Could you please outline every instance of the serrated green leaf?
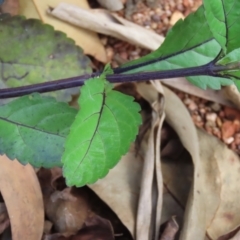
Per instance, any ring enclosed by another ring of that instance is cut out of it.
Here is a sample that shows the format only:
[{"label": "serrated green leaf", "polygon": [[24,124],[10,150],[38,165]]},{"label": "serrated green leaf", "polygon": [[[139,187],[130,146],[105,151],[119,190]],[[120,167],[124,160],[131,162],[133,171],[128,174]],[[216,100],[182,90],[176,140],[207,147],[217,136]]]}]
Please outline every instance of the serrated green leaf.
[{"label": "serrated green leaf", "polygon": [[231,76],[231,78],[238,90],[240,93],[240,71],[239,70],[238,72],[234,74],[237,76],[232,75],[234,76]]},{"label": "serrated green leaf", "polygon": [[63,153],[65,138],[74,119],[77,111],[69,106],[65,103],[58,102],[54,99],[50,97],[43,97],[38,94],[32,94],[34,95],[25,96],[15,100],[6,105],[0,106],[0,154],[6,154],[11,159],[17,158],[23,165],[29,163],[36,167],[44,167],[49,168],[62,165],[61,161],[61,157]]},{"label": "serrated green leaf", "polygon": [[217,62],[218,65],[225,65],[230,63],[239,62],[240,62],[240,48],[239,48],[237,49],[236,49],[232,51],[226,55]]},{"label": "serrated green leaf", "polygon": [[69,134],[66,140],[65,151],[62,158],[63,166],[63,172],[69,186],[75,185],[80,186],[92,183],[105,176],[111,168],[115,166],[122,156],[128,151],[130,143],[134,141],[140,124],[141,124],[140,108],[138,104],[133,102],[133,98],[111,89],[110,84],[106,82],[104,74],[99,78],[94,78],[87,81],[81,89],[81,93],[79,101],[80,109],[72,126]]},{"label": "serrated green leaf", "polygon": [[[90,62],[79,47],[75,45],[74,41],[66,37],[66,34],[59,31],[54,31],[53,27],[42,23],[36,19],[26,19],[22,17],[16,16],[14,17],[6,18],[0,21],[0,82],[2,82],[8,87],[15,87],[65,78],[81,75],[91,72]],[[53,92],[49,95],[56,97],[60,100],[66,101],[70,100],[70,95],[78,92],[80,90],[76,89],[71,89]]]},{"label": "serrated green leaf", "polygon": [[[214,39],[204,15],[204,8],[200,7],[196,12],[191,14],[184,20],[179,20],[168,33],[164,42],[157,50],[139,59],[130,62],[121,66],[118,72],[121,73],[132,73],[152,71],[167,70],[179,69],[184,68],[200,66],[208,63],[214,60],[221,50],[220,44]],[[224,78],[218,78],[207,76],[198,76],[196,77],[187,77],[188,80],[195,85],[203,89],[209,87],[213,89],[220,89],[220,85],[228,85],[233,84],[231,80]]]},{"label": "serrated green leaf", "polygon": [[213,35],[218,42],[224,50],[225,52],[227,40],[226,34],[227,36],[226,19],[223,2],[222,0],[214,0],[208,1],[210,0],[204,0],[205,15],[209,25],[210,29],[213,34]]},{"label": "serrated green leaf", "polygon": [[[129,62],[125,64],[120,67],[119,72],[123,73],[131,73],[162,70],[177,68],[183,64],[184,64],[184,67],[188,67],[201,65],[202,61],[198,64],[198,58],[202,56],[205,58],[205,53],[207,57],[204,62],[206,63],[220,52],[221,48],[214,38],[209,28],[204,15],[204,10],[201,6],[196,12],[191,14],[183,20],[179,20],[168,33],[162,45],[155,51],[139,59]],[[176,65],[171,68],[166,68],[162,66],[165,61],[169,61],[170,58],[177,62]],[[197,55],[193,56],[189,55],[189,58],[183,57],[187,53],[192,54],[190,53],[195,51]],[[128,70],[129,66],[134,66],[134,69]],[[178,62],[178,57],[180,59]]]},{"label": "serrated green leaf", "polygon": [[205,89],[208,87],[215,90],[220,90],[221,88],[221,86],[225,86],[233,84],[233,81],[230,79],[226,77],[227,78],[222,77],[218,77],[202,76],[197,76],[193,77],[189,77],[187,78],[191,83],[200,88]]},{"label": "serrated green leaf", "polygon": [[240,48],[239,33],[240,33],[239,28],[240,16],[239,12],[240,6],[240,1],[236,0],[205,0],[204,3],[206,18],[215,38],[219,41],[222,47],[226,37],[226,44],[227,54],[235,49]]}]

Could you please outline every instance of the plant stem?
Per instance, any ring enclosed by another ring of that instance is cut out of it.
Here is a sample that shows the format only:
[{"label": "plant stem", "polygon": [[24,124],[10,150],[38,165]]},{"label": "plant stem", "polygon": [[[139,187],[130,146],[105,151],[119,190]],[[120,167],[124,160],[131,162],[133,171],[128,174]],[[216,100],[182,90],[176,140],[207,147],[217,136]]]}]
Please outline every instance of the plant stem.
[{"label": "plant stem", "polygon": [[[129,82],[133,82],[152,80],[159,80],[169,78],[183,77],[192,76],[206,75],[211,76],[217,76],[217,72],[215,68],[214,70],[215,65],[211,62],[201,66],[188,68],[169,70],[164,71],[144,72],[137,73],[131,74],[117,74],[107,75],[106,77],[108,81],[113,83],[122,82],[120,83]],[[99,76],[100,74],[99,72],[91,74],[87,74],[80,76],[74,77],[53,81],[42,83],[25,86],[14,88],[0,89],[0,99],[6,98],[17,97],[29,94],[36,92],[42,93],[64,89],[76,87],[83,85],[86,80],[93,77]]]}]

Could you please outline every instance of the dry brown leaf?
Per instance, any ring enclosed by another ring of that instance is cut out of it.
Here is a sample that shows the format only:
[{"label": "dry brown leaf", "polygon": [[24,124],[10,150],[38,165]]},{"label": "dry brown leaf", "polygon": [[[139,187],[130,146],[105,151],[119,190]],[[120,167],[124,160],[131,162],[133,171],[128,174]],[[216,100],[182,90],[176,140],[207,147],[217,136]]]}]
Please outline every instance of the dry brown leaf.
[{"label": "dry brown leaf", "polygon": [[240,170],[240,160],[238,156],[224,144],[221,141],[214,137],[202,132],[199,129],[198,133],[200,145],[201,163],[203,167],[203,171],[198,177],[203,179],[203,192],[205,200],[206,210],[206,221],[208,234],[212,239],[216,239],[223,235],[232,231],[240,225],[240,218],[239,214],[240,208],[239,202],[240,194],[240,190],[238,184],[240,180],[239,172]]},{"label": "dry brown leaf", "polygon": [[71,188],[67,188],[62,191],[56,191],[51,194],[49,198],[45,199],[45,207],[46,215],[53,224],[56,231],[60,233],[64,233],[69,234],[76,233],[83,225],[85,221],[88,217],[92,215],[86,194],[85,194],[84,190],[80,189],[75,189],[75,191]]},{"label": "dry brown leaf", "polygon": [[189,196],[188,204],[186,209],[184,227],[181,235],[181,239],[195,239],[197,235],[199,239],[204,239],[205,229],[211,238],[215,239],[233,230],[240,225],[240,219],[238,215],[239,207],[238,201],[240,192],[237,183],[240,179],[238,172],[240,168],[240,164],[239,157],[225,146],[225,145],[216,138],[200,131],[197,133],[190,116],[183,104],[174,93],[164,88],[166,99],[166,118],[168,122],[175,130],[178,134],[183,144],[192,156],[195,168],[194,175],[194,181],[192,189]]},{"label": "dry brown leaf", "polygon": [[103,201],[107,203],[109,207],[113,210],[128,229],[134,237],[135,233],[135,222],[137,214],[137,210],[138,200],[140,189],[140,183],[142,168],[142,164],[143,160],[140,156],[136,157],[135,154],[134,146],[132,146],[128,153],[124,156],[122,158],[118,164],[112,169],[111,169],[106,177],[97,181],[96,183],[89,186]]},{"label": "dry brown leaf", "polygon": [[[153,112],[152,113],[152,126],[150,131],[150,135],[148,139],[148,143],[147,148],[145,153],[140,193],[139,200],[136,231],[136,236],[138,240],[153,239],[158,239],[158,232],[160,227],[161,221],[163,187],[162,174],[160,160],[160,134],[165,116],[164,111],[164,93],[161,84],[158,82],[152,82],[160,93],[155,101],[151,101],[151,98],[147,97],[149,92],[145,93],[146,89],[141,87],[144,85],[138,84],[137,89],[140,94],[152,105]],[[148,217],[153,215],[153,218]]]},{"label": "dry brown leaf", "polygon": [[6,205],[11,223],[12,237],[13,240],[19,240],[26,239],[33,240],[40,240],[42,236],[44,224],[44,216],[43,203],[41,191],[38,180],[35,173],[34,169],[29,165],[23,166],[18,161],[14,160],[15,161],[10,160],[4,155],[0,157],[0,189]]},{"label": "dry brown leaf", "polygon": [[240,94],[236,86],[234,85],[229,85],[231,86],[227,86],[223,88],[223,90],[225,94],[227,99],[228,99],[232,102],[239,108],[240,108]]},{"label": "dry brown leaf", "polygon": [[[194,159],[195,166],[199,169],[199,153],[198,138],[195,127],[189,114],[186,108],[179,98],[171,91],[164,87],[165,99],[165,106],[166,120],[173,128],[178,134],[180,138],[182,143],[185,147],[190,153]],[[201,205],[204,200],[198,196],[198,190],[196,187],[191,193],[190,201],[188,201],[189,205],[188,205],[184,224],[185,226],[182,233],[182,239],[186,240],[189,239],[195,239],[195,235],[199,237],[198,239],[204,239],[205,233],[205,217],[204,208],[201,212],[197,213],[195,209],[200,209]],[[150,85],[146,85],[145,89],[151,92],[150,98],[156,99],[157,93],[157,89],[154,93],[154,87]],[[195,171],[195,175],[196,177],[199,171]]]},{"label": "dry brown leaf", "polygon": [[144,28],[107,11],[102,10],[90,9],[90,10],[74,6],[69,2],[67,3],[61,3],[56,7],[52,10],[48,11],[51,15],[61,19],[70,23],[74,25],[82,27],[99,33],[106,34],[142,47],[148,49],[153,50],[157,49],[162,42],[164,38],[154,32]]},{"label": "dry brown leaf", "polygon": [[[83,49],[85,54],[88,54],[93,56],[98,60],[105,63],[107,62],[107,56],[104,47],[99,39],[97,34],[91,31],[74,26],[65,22],[59,20],[47,14],[47,9],[50,7],[54,7],[58,5],[62,0],[31,0],[33,1],[25,0],[19,0],[21,8],[20,9],[20,14],[24,15],[28,18],[36,18],[40,19],[45,23],[52,25],[55,29],[66,33],[68,37],[73,39],[76,43],[78,45]],[[88,6],[87,0],[68,0],[68,3],[85,9],[89,9],[89,4]]]}]

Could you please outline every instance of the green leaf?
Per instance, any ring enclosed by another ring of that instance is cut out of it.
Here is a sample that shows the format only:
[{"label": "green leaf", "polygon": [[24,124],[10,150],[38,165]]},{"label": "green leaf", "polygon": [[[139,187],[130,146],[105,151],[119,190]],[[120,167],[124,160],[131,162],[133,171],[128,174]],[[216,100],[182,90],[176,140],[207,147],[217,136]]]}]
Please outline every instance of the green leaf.
[{"label": "green leaf", "polygon": [[237,49],[236,49],[232,51],[226,55],[217,62],[218,65],[225,65],[230,63],[239,62],[240,62],[240,48],[239,48]]},{"label": "green leaf", "polygon": [[[208,63],[214,60],[221,50],[221,47],[218,42],[214,39],[204,15],[204,8],[200,7],[196,12],[191,14],[184,20],[179,20],[168,33],[164,42],[157,50],[139,59],[130,62],[122,66],[118,69],[118,73],[132,73],[152,71],[167,70],[179,69],[184,68],[200,66]],[[213,89],[220,89],[222,85],[228,85],[233,84],[231,80],[224,78],[218,78],[207,76],[199,76],[195,77],[188,77],[187,79],[195,85],[201,88],[205,89],[209,87]]]},{"label": "green leaf", "polygon": [[[122,73],[135,73],[141,71],[145,72],[150,71],[165,70],[173,68],[177,68],[183,64],[184,64],[184,67],[188,67],[201,65],[201,63],[198,63],[198,58],[204,58],[206,63],[220,52],[221,47],[216,41],[212,35],[207,23],[204,14],[204,10],[201,6],[196,12],[191,14],[184,20],[179,20],[168,33],[162,45],[155,51],[141,58],[127,63],[121,66],[119,70]],[[176,65],[166,69],[166,67],[162,66],[164,62],[169,60],[170,58],[175,60]],[[196,55],[192,57],[192,55],[194,51]],[[134,67],[134,69],[130,68]]]},{"label": "green leaf", "polygon": [[23,164],[31,163],[34,167],[44,167],[49,168],[62,165],[61,159],[64,149],[65,138],[69,132],[69,129],[76,115],[76,110],[70,107],[65,103],[57,102],[54,98],[48,97],[42,97],[38,94],[32,94],[34,95],[24,96],[13,101],[6,105],[0,106],[0,154],[6,154],[11,159],[18,158],[16,159]]},{"label": "green leaf", "polygon": [[[38,83],[81,75],[91,72],[90,62],[79,47],[75,45],[74,41],[66,37],[66,34],[55,30],[49,25],[44,24],[40,21],[35,19],[27,19],[17,16],[8,18],[0,19],[0,82],[9,87],[16,87],[31,84]],[[70,100],[70,95],[79,92],[77,88],[54,92],[49,95],[56,97],[61,100],[67,101]]]},{"label": "green leaf", "polygon": [[66,140],[65,151],[62,158],[63,166],[63,172],[69,186],[75,185],[80,186],[92,183],[106,175],[111,168],[115,166],[122,156],[128,151],[130,143],[134,141],[140,124],[141,124],[140,107],[137,103],[133,102],[133,98],[111,89],[111,85],[105,79],[106,72],[98,78],[94,78],[87,81],[81,89],[81,93],[79,101],[80,109],[72,126],[69,134]]},{"label": "green leaf", "polygon": [[223,2],[222,0],[214,0],[208,1],[210,0],[204,0],[205,15],[208,22],[208,24],[213,35],[218,42],[224,50],[225,52],[226,47],[227,39],[226,37],[227,33],[226,24],[226,19]]},{"label": "green leaf", "polygon": [[191,83],[200,88],[205,89],[208,87],[215,90],[220,90],[221,88],[221,86],[225,86],[234,84],[232,80],[226,77],[219,77],[201,76],[196,76],[194,77],[189,77],[187,78]]},{"label": "green leaf", "polygon": [[236,0],[205,0],[204,3],[206,18],[213,34],[220,43],[223,48],[224,39],[226,36],[226,44],[227,54],[235,49],[240,48],[239,33],[239,28],[240,16],[239,12],[240,6],[240,1]]}]

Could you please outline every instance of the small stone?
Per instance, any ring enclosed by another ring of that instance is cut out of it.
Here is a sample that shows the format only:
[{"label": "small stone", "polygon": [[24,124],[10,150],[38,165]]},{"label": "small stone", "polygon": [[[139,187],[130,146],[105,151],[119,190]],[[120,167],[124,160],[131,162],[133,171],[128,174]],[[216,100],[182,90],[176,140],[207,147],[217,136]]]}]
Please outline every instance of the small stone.
[{"label": "small stone", "polygon": [[228,121],[227,121],[223,123],[222,126],[221,130],[222,132],[222,136],[223,140],[227,139],[231,137],[235,134],[235,127],[233,123],[234,122]]},{"label": "small stone", "polygon": [[200,108],[199,112],[200,112],[203,116],[206,112],[205,108]]},{"label": "small stone", "polygon": [[212,105],[210,106],[213,111],[218,112],[221,110],[221,106],[217,103],[212,103],[214,104],[210,104]]},{"label": "small stone", "polygon": [[197,106],[195,102],[192,101],[188,106],[188,109],[191,111],[193,111],[197,110]]},{"label": "small stone", "polygon": [[225,115],[228,120],[233,120],[237,118],[238,119],[240,119],[240,111],[236,109],[228,107],[224,107],[224,111]]},{"label": "small stone", "polygon": [[225,115],[224,111],[220,111],[219,113],[219,117],[224,118],[225,116]]},{"label": "small stone", "polygon": [[229,145],[230,144],[234,141],[234,138],[232,137],[228,137],[230,138],[224,139],[224,142]]},{"label": "small stone", "polygon": [[153,29],[157,29],[158,25],[158,24],[154,22],[152,23],[151,24],[151,28]]},{"label": "small stone", "polygon": [[215,122],[217,118],[217,114],[215,113],[207,113],[206,116],[206,120],[208,121]]},{"label": "small stone", "polygon": [[203,128],[204,123],[202,122],[194,122],[197,127],[202,128]]},{"label": "small stone", "polygon": [[159,22],[160,20],[161,19],[159,15],[155,14],[151,16],[151,19],[155,22]]},{"label": "small stone", "polygon": [[121,52],[120,55],[121,58],[125,60],[129,59],[128,58],[128,56],[127,52]]},{"label": "small stone", "polygon": [[184,19],[184,15],[179,11],[175,11],[172,15],[170,21],[170,25],[172,26],[180,19]]},{"label": "small stone", "polygon": [[217,126],[221,128],[222,126],[222,122],[221,118],[217,117],[216,121],[217,125]]},{"label": "small stone", "polygon": [[205,128],[211,128],[216,127],[216,126],[215,122],[211,121],[207,121],[205,124]]},{"label": "small stone", "polygon": [[190,98],[185,98],[183,101],[185,105],[188,105],[193,102],[192,101]]},{"label": "small stone", "polygon": [[108,47],[107,46],[106,51],[108,62],[111,62],[112,59],[114,54],[114,51],[112,47]]},{"label": "small stone", "polygon": [[198,115],[193,115],[192,118],[195,123],[200,122],[202,122],[202,120],[200,116]]},{"label": "small stone", "polygon": [[237,119],[236,118],[233,122],[233,123],[235,127],[235,131],[238,132],[240,129],[240,121]]}]

